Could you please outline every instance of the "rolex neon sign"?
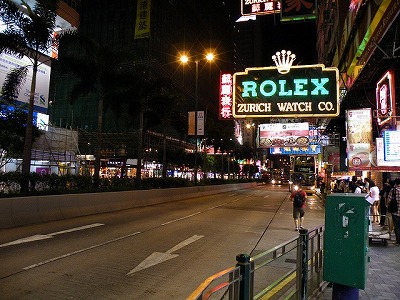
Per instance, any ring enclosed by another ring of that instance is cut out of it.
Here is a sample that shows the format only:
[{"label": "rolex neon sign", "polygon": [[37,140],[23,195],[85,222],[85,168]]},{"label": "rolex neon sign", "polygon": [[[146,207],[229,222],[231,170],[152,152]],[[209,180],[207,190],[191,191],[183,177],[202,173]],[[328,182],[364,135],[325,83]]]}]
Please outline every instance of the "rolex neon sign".
[{"label": "rolex neon sign", "polygon": [[235,73],[233,79],[233,117],[238,118],[293,117],[304,117],[339,116],[339,74],[337,68],[326,68],[322,65],[291,66],[296,56],[289,51],[282,50],[272,57],[277,67],[249,68],[243,72]]}]

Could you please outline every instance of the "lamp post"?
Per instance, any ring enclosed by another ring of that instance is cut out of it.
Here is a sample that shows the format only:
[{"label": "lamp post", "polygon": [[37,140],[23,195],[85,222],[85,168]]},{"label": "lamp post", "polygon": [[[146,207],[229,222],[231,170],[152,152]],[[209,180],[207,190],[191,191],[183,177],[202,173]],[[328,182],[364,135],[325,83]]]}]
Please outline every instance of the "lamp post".
[{"label": "lamp post", "polygon": [[[198,138],[198,134],[197,130],[198,124],[197,125],[198,104],[198,87],[199,67],[199,63],[202,59],[201,60],[197,54],[194,59],[195,65],[195,118],[195,126],[194,130],[195,144],[195,149],[194,170],[194,181],[196,185],[197,183],[197,164],[198,144],[197,140]],[[190,58],[186,55],[182,55],[180,59],[180,61],[184,64],[188,63]],[[205,57],[206,61],[213,61],[215,56],[211,53],[207,53]]]}]

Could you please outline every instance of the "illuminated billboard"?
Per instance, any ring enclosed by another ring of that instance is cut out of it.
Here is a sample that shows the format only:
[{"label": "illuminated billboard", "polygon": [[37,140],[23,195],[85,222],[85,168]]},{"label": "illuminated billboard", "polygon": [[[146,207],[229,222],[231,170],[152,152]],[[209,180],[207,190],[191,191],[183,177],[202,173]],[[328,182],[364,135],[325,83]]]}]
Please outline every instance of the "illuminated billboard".
[{"label": "illuminated billboard", "polygon": [[339,73],[337,68],[327,68],[323,65],[308,65],[304,66],[293,66],[285,73],[280,73],[278,67],[248,68],[243,72],[235,73],[233,77],[233,117],[238,118],[297,117],[331,117],[338,116],[340,111],[339,106]]},{"label": "illuminated billboard", "polygon": [[[47,112],[48,105],[49,91],[50,80],[51,66],[44,64],[39,65],[36,80],[36,85],[34,101],[35,110],[43,113]],[[13,69],[22,66],[31,66],[32,64],[29,58],[25,56],[21,59],[15,56],[8,54],[0,53],[0,84],[2,85],[5,80],[7,74]],[[32,74],[32,68],[30,67],[27,74],[26,79],[22,84],[18,95],[17,100],[24,103],[29,103],[30,92],[31,88]]]},{"label": "illuminated billboard", "polygon": [[259,125],[259,148],[282,147],[307,146],[309,145],[309,123],[306,122],[302,123],[275,123],[263,124]]},{"label": "illuminated billboard", "polygon": [[388,123],[394,123],[395,119],[395,88],[394,75],[392,70],[388,70],[377,83],[376,88],[376,103],[377,107],[376,116],[378,125],[382,126]]},{"label": "illuminated billboard", "polygon": [[280,8],[281,6],[280,1],[274,0],[241,0],[241,14],[244,15],[261,15],[278,13],[280,12]]},{"label": "illuminated billboard", "polygon": [[370,107],[365,109],[348,110],[346,111],[347,131],[347,150],[348,164],[349,170],[359,170],[368,169],[371,165],[371,160],[370,158],[372,150],[371,151],[372,135],[372,120],[371,111]]}]

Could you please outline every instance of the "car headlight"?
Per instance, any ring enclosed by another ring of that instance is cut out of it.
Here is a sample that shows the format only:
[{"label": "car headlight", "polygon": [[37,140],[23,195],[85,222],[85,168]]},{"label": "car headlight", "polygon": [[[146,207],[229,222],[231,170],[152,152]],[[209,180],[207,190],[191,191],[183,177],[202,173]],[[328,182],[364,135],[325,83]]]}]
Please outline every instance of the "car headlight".
[{"label": "car headlight", "polygon": [[272,180],[271,183],[274,184],[275,184],[275,180]]}]

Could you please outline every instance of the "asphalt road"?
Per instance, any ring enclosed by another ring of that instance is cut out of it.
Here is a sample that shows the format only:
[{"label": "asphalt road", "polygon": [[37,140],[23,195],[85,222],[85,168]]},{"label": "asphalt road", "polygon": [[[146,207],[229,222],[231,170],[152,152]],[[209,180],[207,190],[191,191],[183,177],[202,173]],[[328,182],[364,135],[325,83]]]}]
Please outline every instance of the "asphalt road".
[{"label": "asphalt road", "polygon": [[261,245],[260,240],[268,230],[269,226],[274,219],[279,218],[278,210],[286,202],[289,195],[287,186],[262,185],[255,188],[233,192],[105,214],[54,222],[0,230],[0,299],[155,299],[184,299],[207,277],[235,264],[236,255],[243,253],[252,254],[267,250],[291,238],[296,234],[292,229],[293,224],[283,224],[291,229],[277,239],[270,238]]}]

